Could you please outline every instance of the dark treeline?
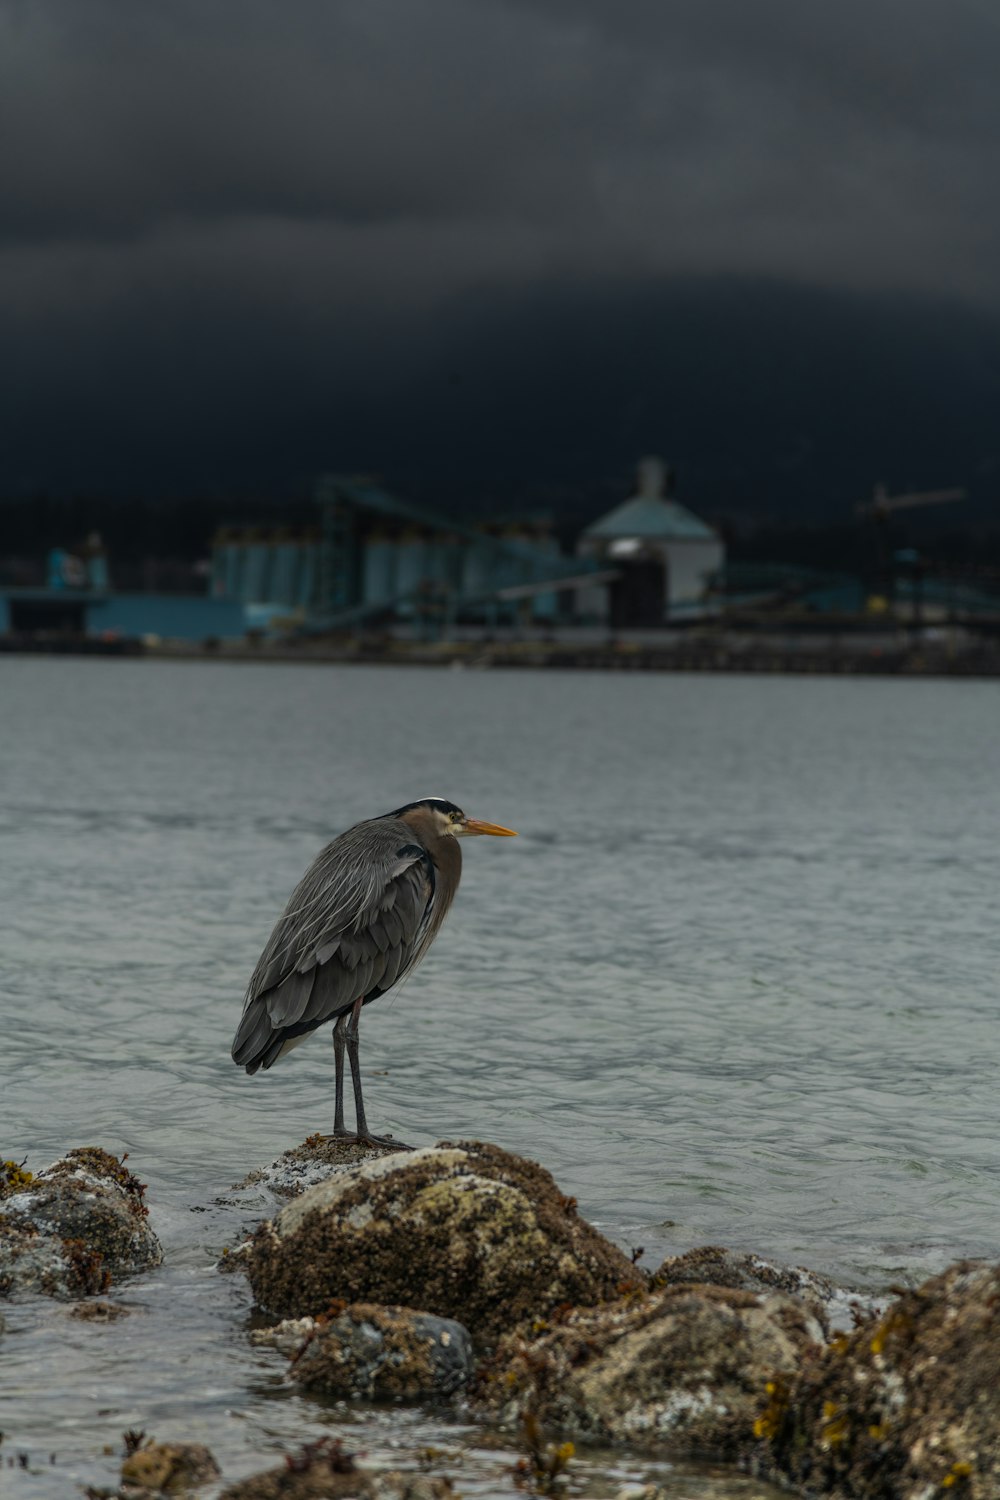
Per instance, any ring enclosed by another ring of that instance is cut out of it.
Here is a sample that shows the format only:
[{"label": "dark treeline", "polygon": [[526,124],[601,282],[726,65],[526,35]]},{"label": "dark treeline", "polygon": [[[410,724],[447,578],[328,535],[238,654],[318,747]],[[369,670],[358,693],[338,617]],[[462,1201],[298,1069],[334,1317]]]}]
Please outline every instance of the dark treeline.
[{"label": "dark treeline", "polygon": [[[98,532],[108,553],[116,587],[204,588],[200,565],[208,557],[214,532],[225,525],[304,528],[317,526],[318,510],[308,497],[280,501],[250,497],[150,500],[38,495],[0,502],[0,578],[9,583],[38,583],[44,575],[45,557],[51,548],[80,549],[92,533]],[[878,540],[871,521],[859,519],[833,523],[722,516],[710,517],[726,540],[728,557],[734,562],[787,563],[820,570],[859,574],[868,570],[876,544],[889,551],[915,547],[934,569],[1000,575],[1000,525],[957,525],[957,513],[928,510],[894,518]],[[599,484],[587,493],[557,489],[526,492],[522,503],[492,495],[466,496],[463,510],[466,521],[547,516],[565,550],[571,551],[582,527],[622,499],[619,485]],[[409,496],[443,514],[458,513],[458,506],[441,503],[429,492]]]},{"label": "dark treeline", "polygon": [[108,555],[112,587],[126,591],[204,592],[212,537],[220,527],[228,525],[290,526],[295,528],[317,524],[316,510],[313,504],[242,498],[154,500],[144,501],[91,496],[37,496],[0,501],[0,582],[16,586],[38,586],[46,580],[46,557],[53,547],[77,553],[87,548],[88,539],[97,533]]},{"label": "dark treeline", "polygon": [[221,525],[270,525],[300,526],[317,523],[316,508],[308,502],[280,502],[242,498],[156,500],[148,501],[87,496],[62,497],[38,495],[30,497],[0,501],[0,556],[28,558],[44,555],[51,547],[77,548],[91,532],[98,532],[111,554],[129,563],[150,555],[192,561],[208,556],[212,535]]}]

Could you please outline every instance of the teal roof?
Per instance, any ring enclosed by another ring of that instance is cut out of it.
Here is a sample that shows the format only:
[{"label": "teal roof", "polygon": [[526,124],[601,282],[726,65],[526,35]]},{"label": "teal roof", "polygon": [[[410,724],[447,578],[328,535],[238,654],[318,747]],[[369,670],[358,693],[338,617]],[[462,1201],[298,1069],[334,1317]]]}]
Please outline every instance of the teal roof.
[{"label": "teal roof", "polygon": [[626,537],[659,538],[666,540],[717,540],[715,532],[679,502],[649,496],[637,495],[621,504],[587,527],[584,533],[586,537],[608,539]]}]

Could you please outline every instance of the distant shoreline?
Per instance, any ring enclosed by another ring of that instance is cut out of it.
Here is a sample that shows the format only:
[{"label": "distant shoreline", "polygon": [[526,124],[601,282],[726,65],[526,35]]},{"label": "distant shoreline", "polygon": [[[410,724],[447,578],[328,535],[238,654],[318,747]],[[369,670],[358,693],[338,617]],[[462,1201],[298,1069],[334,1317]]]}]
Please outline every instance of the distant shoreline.
[{"label": "distant shoreline", "polygon": [[808,636],[765,639],[742,636],[687,636],[661,645],[629,642],[584,644],[513,641],[435,643],[303,641],[297,644],[235,640],[216,643],[87,638],[33,639],[0,636],[0,655],[114,657],[131,659],[244,663],[389,666],[483,670],[571,670],[660,673],[755,673],[769,675],[829,675],[1000,678],[1000,642],[901,639],[818,641]]}]

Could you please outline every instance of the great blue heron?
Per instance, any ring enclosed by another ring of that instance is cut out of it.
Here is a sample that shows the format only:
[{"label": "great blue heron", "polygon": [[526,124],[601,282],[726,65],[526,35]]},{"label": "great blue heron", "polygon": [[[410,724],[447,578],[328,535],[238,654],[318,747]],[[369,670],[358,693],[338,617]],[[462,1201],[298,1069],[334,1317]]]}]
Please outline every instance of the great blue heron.
[{"label": "great blue heron", "polygon": [[346,1047],[352,1074],[359,1139],[387,1143],[369,1133],[364,1109],[359,1064],[359,1020],[362,1007],[390,989],[420,961],[438,931],[459,885],[462,861],[458,837],[473,835],[515,836],[513,830],[471,818],[450,801],[429,796],[351,827],[323,849],[293,892],[252,974],[232,1049],[232,1059],[250,1074],[267,1067],[323,1024],[334,1020],[335,1094],[334,1136],[349,1137],[344,1122],[344,1052]]}]

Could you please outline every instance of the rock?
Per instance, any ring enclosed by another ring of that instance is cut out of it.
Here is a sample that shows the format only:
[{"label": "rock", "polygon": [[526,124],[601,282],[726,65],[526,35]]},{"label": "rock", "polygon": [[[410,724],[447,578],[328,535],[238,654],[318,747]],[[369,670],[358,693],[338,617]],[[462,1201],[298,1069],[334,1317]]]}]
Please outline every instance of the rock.
[{"label": "rock", "polygon": [[328,1438],[305,1446],[298,1454],[287,1456],[284,1464],[227,1486],[218,1500],[329,1500],[353,1500],[354,1496],[361,1500],[453,1500],[455,1493],[450,1478],[417,1472],[399,1471],[370,1472],[357,1467],[351,1454],[345,1452],[339,1439]]},{"label": "rock", "polygon": [[865,1316],[884,1308],[887,1300],[852,1292],[837,1286],[826,1277],[801,1267],[778,1266],[753,1253],[739,1253],[715,1245],[692,1249],[680,1255],[667,1257],[652,1277],[653,1287],[687,1284],[713,1285],[763,1294],[776,1291],[805,1300],[827,1334],[833,1329],[851,1329]]},{"label": "rock", "polygon": [[218,1478],[221,1472],[210,1451],[200,1444],[169,1444],[149,1442],[127,1455],[122,1464],[121,1475],[122,1485],[120,1493],[141,1500],[148,1496],[184,1494]]},{"label": "rock", "polygon": [[926,1500],[951,1492],[959,1500],[996,1500],[1000,1493],[1000,1319],[1000,1267],[963,1261],[894,1301],[881,1317],[808,1357],[797,1379],[772,1382],[771,1398],[756,1424],[778,1473],[799,1486],[872,1500]]},{"label": "rock", "polygon": [[717,1246],[705,1246],[692,1249],[680,1255],[667,1257],[652,1277],[653,1287],[686,1284],[712,1285],[757,1293],[779,1291],[823,1302],[832,1297],[835,1289],[830,1280],[801,1268],[778,1267],[752,1253],[739,1253]]},{"label": "rock", "polygon": [[28,1291],[68,1299],[104,1292],[115,1281],[160,1263],[163,1251],[148,1223],[143,1184],[114,1156],[96,1147],[75,1149],[36,1176],[19,1168],[16,1179],[9,1171],[0,1176],[0,1297]]},{"label": "rock", "polygon": [[372,1477],[356,1466],[352,1455],[345,1452],[339,1439],[326,1438],[305,1446],[298,1454],[286,1456],[284,1464],[251,1476],[226,1487],[219,1496],[219,1500],[337,1500],[355,1496],[359,1500],[376,1500],[376,1489]]},{"label": "rock", "polygon": [[375,1475],[375,1489],[378,1500],[451,1500],[455,1493],[451,1480],[447,1477],[399,1471],[391,1471]]},{"label": "rock", "polygon": [[291,1360],[298,1355],[307,1339],[311,1338],[324,1320],[306,1317],[299,1319],[285,1319],[273,1325],[250,1329],[248,1337],[251,1344],[273,1348]]},{"label": "rock", "polygon": [[268,1311],[282,1317],[320,1316],[333,1300],[403,1306],[461,1321],[480,1346],[491,1342],[525,1318],[543,1316],[562,1304],[594,1305],[646,1284],[627,1257],[577,1214],[575,1202],[561,1194],[549,1174],[537,1165],[488,1144],[445,1144],[362,1162],[310,1189],[257,1229],[244,1263],[258,1302]]},{"label": "rock", "polygon": [[100,1323],[109,1323],[132,1315],[132,1309],[118,1304],[114,1304],[102,1299],[94,1301],[82,1301],[74,1304],[67,1315],[79,1320]]},{"label": "rock", "polygon": [[399,1148],[388,1145],[366,1143],[317,1134],[309,1137],[301,1144],[287,1150],[266,1167],[255,1169],[232,1188],[231,1193],[239,1193],[249,1188],[264,1187],[279,1198],[296,1197],[308,1188],[328,1178],[332,1173],[365,1160],[376,1160],[383,1156],[398,1153]]},{"label": "rock", "polygon": [[356,1303],[327,1318],[279,1324],[273,1331],[275,1346],[287,1349],[286,1330],[298,1334],[289,1374],[304,1389],[341,1398],[410,1401],[450,1396],[467,1384],[473,1372],[472,1342],[467,1331],[459,1322],[401,1308]]},{"label": "rock", "polygon": [[755,1421],[767,1400],[766,1386],[777,1375],[792,1378],[804,1353],[822,1340],[822,1329],[805,1304],[777,1292],[764,1296],[718,1287],[680,1285],[625,1299],[609,1307],[572,1311],[530,1339],[514,1336],[503,1341],[480,1374],[475,1403],[480,1413],[509,1426],[533,1418],[548,1430],[562,1430],[611,1443],[653,1444],[673,1450],[731,1460],[753,1445]]}]

